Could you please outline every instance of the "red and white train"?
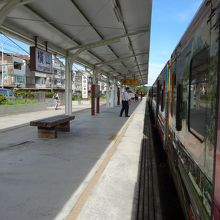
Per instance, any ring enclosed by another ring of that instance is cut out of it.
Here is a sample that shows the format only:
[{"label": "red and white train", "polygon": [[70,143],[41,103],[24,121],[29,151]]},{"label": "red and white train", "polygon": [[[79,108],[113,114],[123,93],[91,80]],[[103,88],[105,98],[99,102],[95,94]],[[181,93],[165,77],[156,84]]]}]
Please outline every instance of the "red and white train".
[{"label": "red and white train", "polygon": [[220,30],[220,0],[206,0],[202,4],[196,15],[175,49],[166,65],[151,88],[149,94],[149,104],[154,116],[154,121],[163,142],[164,148],[167,154],[170,167],[186,219],[209,219],[220,220]]}]

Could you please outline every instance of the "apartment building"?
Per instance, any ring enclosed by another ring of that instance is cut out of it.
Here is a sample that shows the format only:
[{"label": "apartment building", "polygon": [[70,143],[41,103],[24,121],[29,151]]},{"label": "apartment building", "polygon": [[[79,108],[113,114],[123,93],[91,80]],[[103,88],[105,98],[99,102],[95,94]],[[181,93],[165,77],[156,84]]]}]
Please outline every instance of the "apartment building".
[{"label": "apartment building", "polygon": [[[2,84],[2,77],[3,79],[3,86],[9,88],[21,88],[44,89],[65,89],[65,69],[64,65],[61,61],[56,58],[53,59],[53,64],[52,73],[46,73],[35,71],[30,71],[30,60],[29,56],[22,55],[18,54],[14,54],[4,53],[3,56],[3,67],[2,64],[2,59],[0,59],[0,87]],[[82,70],[78,71],[74,71],[72,74],[73,76],[72,87],[73,93],[78,95],[82,95],[83,98],[87,99],[88,95],[91,90],[91,77],[87,71]],[[100,89],[102,94],[106,94],[106,83],[100,82],[99,80]],[[3,70],[3,78],[2,75],[2,68]]]},{"label": "apartment building", "polygon": [[[30,58],[28,56],[17,54],[3,53],[3,66],[2,63],[2,54],[0,61],[0,84],[2,87],[2,78],[4,87],[13,88],[17,87],[18,88],[26,88],[47,89],[65,89],[65,69],[63,65],[57,59],[53,60],[53,64],[52,73],[44,73],[30,70],[29,63]],[[3,78],[2,75],[2,69],[3,71]]]},{"label": "apartment building", "polygon": [[[4,53],[3,54],[3,60],[2,58],[2,54],[1,52],[1,57],[0,64],[1,68],[0,69],[0,85],[4,87],[12,87],[12,88],[16,87],[20,87],[24,88],[26,85],[26,64],[27,56],[20,56],[16,54]],[[2,82],[3,80],[3,84]]]}]

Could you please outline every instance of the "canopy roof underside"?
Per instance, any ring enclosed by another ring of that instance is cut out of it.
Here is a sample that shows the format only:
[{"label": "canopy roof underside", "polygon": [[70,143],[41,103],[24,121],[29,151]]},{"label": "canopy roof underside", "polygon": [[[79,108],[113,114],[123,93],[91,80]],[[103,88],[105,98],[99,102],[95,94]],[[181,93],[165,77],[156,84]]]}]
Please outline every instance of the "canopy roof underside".
[{"label": "canopy roof underside", "polygon": [[151,18],[152,0],[78,0],[12,0],[0,0],[0,14],[1,32],[11,35],[31,44],[34,44],[34,37],[37,36],[38,46],[45,49],[45,42],[47,42],[48,50],[63,56],[72,55],[77,52],[80,48],[84,48],[75,60],[91,68],[98,68],[99,71],[107,75],[113,76],[119,79],[138,79],[141,84],[146,84],[148,80],[148,68]]}]

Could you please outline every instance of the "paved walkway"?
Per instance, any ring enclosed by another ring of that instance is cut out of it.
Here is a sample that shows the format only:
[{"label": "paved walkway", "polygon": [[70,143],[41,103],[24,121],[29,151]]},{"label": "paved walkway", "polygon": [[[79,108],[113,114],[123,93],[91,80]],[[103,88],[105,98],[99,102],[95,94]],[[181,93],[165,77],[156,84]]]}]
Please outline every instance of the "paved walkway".
[{"label": "paved walkway", "polygon": [[[0,132],[0,175],[1,179],[0,184],[0,207],[1,219],[8,220],[14,219],[19,220],[47,220],[76,219],[77,217],[81,220],[88,219],[108,220],[117,219],[131,219],[134,217],[136,208],[136,200],[137,182],[140,148],[143,132],[143,126],[145,106],[145,99],[141,102],[132,104],[130,110],[131,118],[119,117],[120,106],[107,109],[102,105],[99,115],[91,116],[89,108],[73,114],[77,117],[71,123],[71,128],[70,132],[58,132],[58,139],[39,139],[37,136],[37,129],[28,125],[24,125],[15,129],[8,128],[17,124],[12,124],[12,115],[8,119],[8,123],[5,116],[4,117],[4,123],[10,125]],[[20,125],[28,122],[36,117],[47,117],[50,113],[56,114],[63,113],[62,110],[49,110],[30,114],[28,117],[27,114],[17,116],[20,120]],[[3,122],[0,117],[1,126]]]},{"label": "paved walkway", "polygon": [[[31,112],[27,113],[12,115],[8,115],[0,116],[0,132],[6,131],[6,130],[19,127],[22,126],[28,125],[30,121],[39,119],[41,118],[53,116],[66,113],[65,112],[65,108],[64,106],[60,106],[58,110],[54,110],[54,107],[48,107],[47,110]],[[81,103],[83,104],[78,104],[75,102],[74,101],[72,111],[75,112],[81,111],[86,109],[90,109],[91,107],[90,103],[89,102]]]},{"label": "paved walkway", "polygon": [[[102,174],[97,182],[85,204],[79,213],[78,220],[132,220],[136,219],[138,198],[138,178],[139,164],[143,134],[145,107],[145,102],[142,102],[135,110],[132,115],[132,116],[122,128],[116,140],[110,148],[113,152]],[[70,213],[68,220],[74,219]],[[72,212],[74,218],[74,212],[77,208],[76,206]],[[108,154],[104,157],[108,158]]]}]

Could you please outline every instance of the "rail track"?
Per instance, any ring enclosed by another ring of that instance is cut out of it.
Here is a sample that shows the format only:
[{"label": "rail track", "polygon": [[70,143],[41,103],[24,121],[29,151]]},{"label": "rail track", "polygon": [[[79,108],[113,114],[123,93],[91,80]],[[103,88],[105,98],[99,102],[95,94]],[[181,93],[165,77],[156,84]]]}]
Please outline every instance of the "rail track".
[{"label": "rail track", "polygon": [[162,218],[159,192],[158,185],[157,171],[155,155],[153,140],[152,135],[150,117],[148,107],[146,107],[144,127],[142,145],[142,150],[140,158],[139,177],[139,192],[137,212],[137,220],[144,220],[142,219],[151,220],[161,220]]},{"label": "rail track", "polygon": [[142,144],[142,151],[140,156],[139,177],[139,188],[138,203],[136,217],[137,220],[166,220],[175,219],[182,220],[184,219],[183,215],[171,175],[168,164],[166,156],[159,138],[159,136],[156,130],[152,125],[149,109],[147,104],[146,106],[145,117]]}]

